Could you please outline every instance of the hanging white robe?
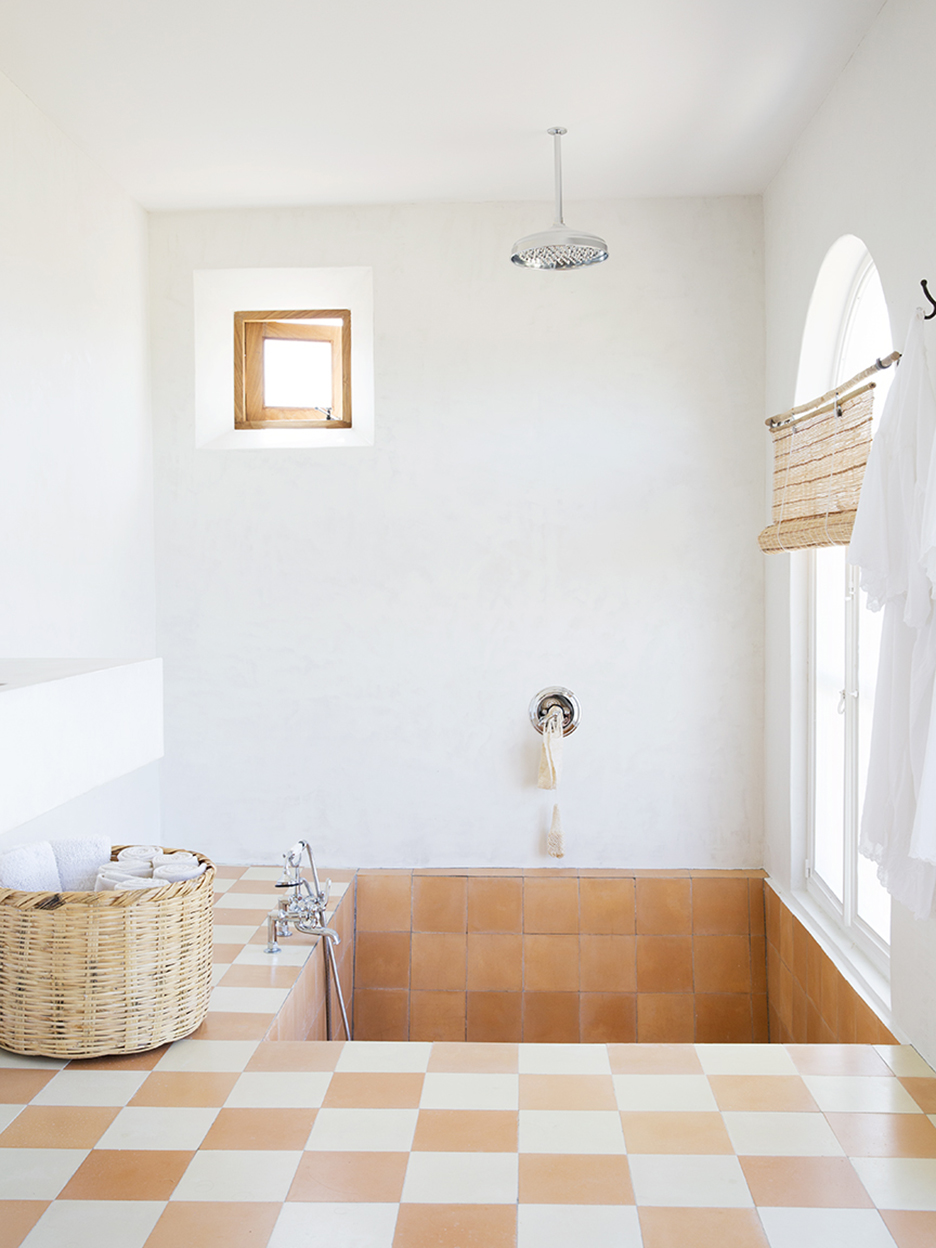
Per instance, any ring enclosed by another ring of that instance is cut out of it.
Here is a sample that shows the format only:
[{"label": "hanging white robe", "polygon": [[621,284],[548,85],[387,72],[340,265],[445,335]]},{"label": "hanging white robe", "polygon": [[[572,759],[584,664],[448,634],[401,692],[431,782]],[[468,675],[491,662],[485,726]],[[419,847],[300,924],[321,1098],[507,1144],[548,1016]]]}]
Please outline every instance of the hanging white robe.
[{"label": "hanging white robe", "polygon": [[[931,730],[936,653],[936,621],[929,568],[936,572],[936,474],[930,470],[936,442],[936,402],[926,365],[922,312],[911,323],[906,345],[870,452],[848,557],[860,570],[870,609],[885,609],[872,731],[868,780],[861,822],[860,851],[878,863],[878,876],[892,896],[922,918],[931,912],[936,881],[936,723]],[[932,513],[932,541],[923,522]]]}]

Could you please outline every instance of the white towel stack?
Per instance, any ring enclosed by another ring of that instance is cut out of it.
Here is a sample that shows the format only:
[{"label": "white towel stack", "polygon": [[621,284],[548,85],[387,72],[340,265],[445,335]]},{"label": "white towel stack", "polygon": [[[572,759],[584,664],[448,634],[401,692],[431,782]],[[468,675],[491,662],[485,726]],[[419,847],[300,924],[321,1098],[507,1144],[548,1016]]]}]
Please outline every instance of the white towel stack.
[{"label": "white towel stack", "polygon": [[0,885],[6,888],[30,892],[50,891],[59,892],[62,887],[57,864],[51,845],[47,840],[13,847],[0,856]]},{"label": "white towel stack", "polygon": [[52,841],[51,847],[57,865],[61,890],[66,891],[94,891],[99,867],[110,859],[111,848],[108,837],[97,837]]},{"label": "white towel stack", "polygon": [[120,850],[116,859],[120,862],[144,862],[152,864],[154,858],[163,854],[162,846],[144,845],[131,845]]},{"label": "white towel stack", "polygon": [[194,858],[192,862],[175,865],[166,864],[154,867],[153,878],[169,883],[177,883],[197,878],[205,872],[205,865]]},{"label": "white towel stack", "polygon": [[167,886],[165,881],[150,878],[136,877],[130,877],[119,881],[115,885],[115,891],[132,891],[146,889],[153,889]]}]

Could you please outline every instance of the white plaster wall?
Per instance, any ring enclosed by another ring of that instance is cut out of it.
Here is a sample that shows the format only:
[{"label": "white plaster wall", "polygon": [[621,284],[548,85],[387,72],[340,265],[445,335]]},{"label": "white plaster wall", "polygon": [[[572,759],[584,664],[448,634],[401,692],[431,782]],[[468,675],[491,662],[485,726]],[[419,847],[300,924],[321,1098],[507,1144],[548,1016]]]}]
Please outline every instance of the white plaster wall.
[{"label": "white plaster wall", "polygon": [[[165,837],[234,860],[273,860],[298,835],[309,835],[322,861],[340,865],[541,864],[552,797],[534,788],[539,741],[527,718],[528,701],[544,685],[566,684],[582,699],[582,726],[568,741],[560,801],[570,865],[738,867],[761,865],[762,558],[755,543],[763,506],[762,249],[759,199],[579,203],[566,216],[608,238],[613,259],[597,269],[563,275],[522,271],[508,263],[512,240],[548,220],[547,205],[453,205],[155,214],[150,230],[160,626],[166,685]],[[370,265],[374,272],[376,446],[351,450],[228,452],[195,450],[192,273],[203,268]]]},{"label": "white plaster wall", "polygon": [[[853,233],[865,241],[878,267],[890,310],[896,347],[902,348],[912,311],[921,300],[919,279],[936,276],[936,167],[932,159],[932,136],[936,122],[936,95],[932,91],[930,56],[936,41],[936,7],[928,0],[890,0],[765,196],[767,307],[767,396],[769,411],[781,410],[793,401],[801,337],[813,286],[826,250],[843,234]],[[767,867],[783,883],[797,885],[798,858],[789,851],[803,817],[802,760],[804,747],[795,700],[801,697],[800,674],[789,662],[791,622],[799,612],[797,570],[781,555],[768,559],[767,654]],[[931,1061],[936,1059],[936,1018],[928,989],[936,980],[936,924],[918,923],[898,909],[893,926],[892,965],[893,1011],[897,1023]],[[936,331],[929,331],[930,363],[936,366]]]},{"label": "white plaster wall", "polygon": [[[13,657],[140,658],[155,654],[155,630],[151,427],[148,407],[145,213],[7,80],[0,75],[0,557],[0,655]],[[116,834],[130,825],[151,826],[159,806],[151,783],[127,781],[117,798],[99,807],[102,823]],[[28,828],[6,833],[4,844],[29,835]],[[70,802],[59,808],[60,827],[67,826]]]}]

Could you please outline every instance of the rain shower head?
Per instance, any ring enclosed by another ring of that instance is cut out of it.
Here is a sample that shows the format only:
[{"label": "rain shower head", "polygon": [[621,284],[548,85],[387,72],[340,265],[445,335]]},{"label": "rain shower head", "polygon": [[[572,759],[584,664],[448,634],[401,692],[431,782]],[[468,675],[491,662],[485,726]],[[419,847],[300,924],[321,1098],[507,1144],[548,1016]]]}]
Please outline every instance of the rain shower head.
[{"label": "rain shower head", "polygon": [[547,131],[554,139],[555,184],[555,221],[549,229],[522,238],[515,243],[511,255],[512,263],[522,267],[563,271],[598,263],[608,259],[607,244],[600,237],[569,229],[563,221],[560,137],[568,131],[563,127],[552,127]]}]

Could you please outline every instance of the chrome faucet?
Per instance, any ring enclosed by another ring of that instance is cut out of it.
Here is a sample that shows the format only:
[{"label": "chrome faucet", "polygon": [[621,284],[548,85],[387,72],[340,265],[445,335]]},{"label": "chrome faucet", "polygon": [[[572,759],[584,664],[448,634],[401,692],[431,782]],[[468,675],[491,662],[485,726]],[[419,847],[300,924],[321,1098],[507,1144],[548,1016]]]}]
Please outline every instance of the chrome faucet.
[{"label": "chrome faucet", "polygon": [[[341,943],[337,931],[325,924],[325,913],[331,886],[330,879],[322,887],[309,843],[300,839],[283,855],[284,867],[275,887],[285,890],[278,907],[268,913],[268,938],[265,953],[275,954],[281,951],[278,940],[291,937],[293,928],[303,933],[322,937],[325,963],[326,1039],[332,1040],[330,979],[334,981],[346,1037],[350,1040],[351,1034],[333,947]],[[302,854],[307,853],[314,885],[302,876]]]}]

